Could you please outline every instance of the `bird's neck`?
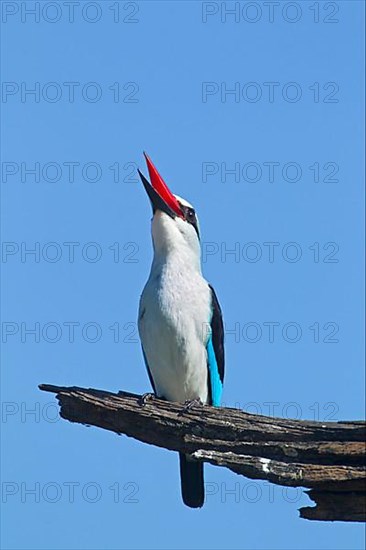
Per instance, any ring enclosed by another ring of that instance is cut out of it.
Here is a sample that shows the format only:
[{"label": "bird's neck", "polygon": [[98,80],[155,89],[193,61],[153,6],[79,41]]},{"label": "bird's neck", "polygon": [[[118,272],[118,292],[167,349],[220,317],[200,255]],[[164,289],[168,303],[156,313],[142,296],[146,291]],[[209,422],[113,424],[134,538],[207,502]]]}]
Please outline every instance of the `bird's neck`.
[{"label": "bird's neck", "polygon": [[154,257],[152,267],[152,271],[156,271],[167,267],[171,270],[177,270],[188,273],[193,272],[201,274],[201,252],[199,240],[193,228],[187,232],[188,227],[185,227],[185,221],[179,228],[179,221],[174,220],[164,213],[157,211],[154,216],[152,222],[152,236],[154,252]]},{"label": "bird's neck", "polygon": [[154,256],[151,269],[151,273],[157,273],[164,269],[168,269],[182,273],[193,273],[202,275],[200,254],[186,246],[181,246],[178,248],[172,247],[167,250],[154,249]]}]

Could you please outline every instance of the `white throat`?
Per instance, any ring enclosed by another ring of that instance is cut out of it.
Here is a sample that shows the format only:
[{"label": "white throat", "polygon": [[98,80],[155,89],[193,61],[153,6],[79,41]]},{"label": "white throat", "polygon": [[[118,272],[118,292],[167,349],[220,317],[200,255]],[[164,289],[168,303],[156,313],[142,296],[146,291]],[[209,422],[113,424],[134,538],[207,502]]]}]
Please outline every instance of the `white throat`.
[{"label": "white throat", "polygon": [[154,256],[152,270],[153,271],[164,264],[174,262],[188,270],[192,270],[201,273],[201,251],[199,239],[194,227],[179,217],[174,219],[159,210],[155,212],[152,221],[152,235],[154,250]]}]

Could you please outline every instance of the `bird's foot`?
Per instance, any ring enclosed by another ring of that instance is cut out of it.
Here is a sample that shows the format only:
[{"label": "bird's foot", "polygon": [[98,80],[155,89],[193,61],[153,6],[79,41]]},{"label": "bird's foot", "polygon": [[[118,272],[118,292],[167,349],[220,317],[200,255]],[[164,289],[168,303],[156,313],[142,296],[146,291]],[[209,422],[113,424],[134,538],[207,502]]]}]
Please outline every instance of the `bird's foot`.
[{"label": "bird's foot", "polygon": [[139,405],[142,407],[144,407],[150,400],[156,396],[153,393],[149,392],[147,392],[142,395],[139,400]]},{"label": "bird's foot", "polygon": [[183,405],[182,411],[179,414],[179,416],[184,414],[188,412],[195,406],[202,406],[203,404],[200,398],[193,398],[195,399],[185,401]]}]

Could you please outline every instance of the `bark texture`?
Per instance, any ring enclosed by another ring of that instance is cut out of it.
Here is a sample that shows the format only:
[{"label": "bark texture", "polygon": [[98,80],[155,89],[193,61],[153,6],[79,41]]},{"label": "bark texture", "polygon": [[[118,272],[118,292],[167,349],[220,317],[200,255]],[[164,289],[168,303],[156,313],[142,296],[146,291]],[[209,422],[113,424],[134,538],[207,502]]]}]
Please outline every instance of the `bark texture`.
[{"label": "bark texture", "polygon": [[116,394],[99,390],[74,387],[62,387],[44,384],[39,387],[44,391],[55,393],[60,405],[60,416],[70,421],[94,426],[132,437],[146,443],[172,450],[190,454],[194,459],[225,467],[248,478],[265,480],[280,485],[312,489],[307,493],[317,506],[300,508],[300,516],[305,519],[328,521],[365,521],[366,482],[365,447],[366,423],[361,421],[319,422],[285,419],[252,414],[236,409],[195,405],[187,411],[182,404],[169,402],[150,396],[145,399],[138,395],[122,392]]}]

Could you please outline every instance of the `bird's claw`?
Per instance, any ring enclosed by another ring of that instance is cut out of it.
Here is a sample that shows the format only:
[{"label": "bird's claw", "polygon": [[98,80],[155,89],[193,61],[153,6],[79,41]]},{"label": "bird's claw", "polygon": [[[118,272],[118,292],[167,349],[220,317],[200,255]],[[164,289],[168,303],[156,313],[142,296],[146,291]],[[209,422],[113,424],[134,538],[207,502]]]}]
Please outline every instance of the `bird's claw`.
[{"label": "bird's claw", "polygon": [[193,398],[195,399],[188,400],[184,402],[182,410],[179,414],[179,416],[184,414],[188,412],[195,406],[202,406],[203,404],[200,398]]},{"label": "bird's claw", "polygon": [[148,392],[142,395],[139,400],[139,405],[142,407],[144,407],[151,399],[155,397],[154,393]]}]

